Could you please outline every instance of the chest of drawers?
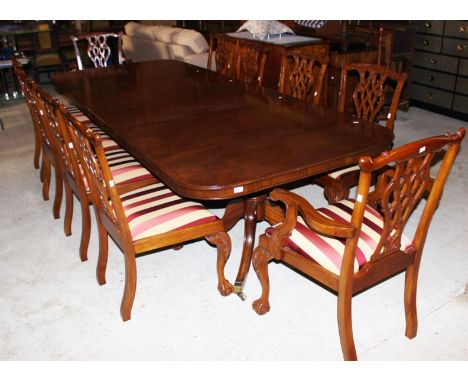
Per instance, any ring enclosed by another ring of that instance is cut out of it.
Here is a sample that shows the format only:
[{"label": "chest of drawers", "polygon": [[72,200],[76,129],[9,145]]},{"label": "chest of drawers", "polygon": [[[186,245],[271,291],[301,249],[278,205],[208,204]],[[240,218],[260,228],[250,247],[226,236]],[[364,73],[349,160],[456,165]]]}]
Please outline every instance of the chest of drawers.
[{"label": "chest of drawers", "polygon": [[411,89],[411,103],[417,106],[456,117],[461,119],[468,120],[468,21],[442,21],[421,21],[417,23],[417,32],[415,46],[414,62]]}]

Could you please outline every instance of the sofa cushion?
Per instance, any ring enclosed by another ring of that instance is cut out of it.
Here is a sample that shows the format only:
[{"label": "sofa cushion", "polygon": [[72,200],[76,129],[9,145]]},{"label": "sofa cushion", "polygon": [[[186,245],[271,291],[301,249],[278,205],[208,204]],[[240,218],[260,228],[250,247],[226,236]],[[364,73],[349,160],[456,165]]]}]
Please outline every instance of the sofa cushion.
[{"label": "sofa cushion", "polygon": [[152,30],[150,26],[146,26],[135,22],[130,22],[125,25],[125,34],[129,36],[140,37],[149,39],[153,39]]},{"label": "sofa cushion", "polygon": [[162,26],[153,26],[152,29],[153,38],[158,41],[173,45],[180,45],[188,47],[193,50],[193,53],[202,53],[208,51],[209,47],[207,42],[205,38],[198,32],[194,30],[177,28]]}]

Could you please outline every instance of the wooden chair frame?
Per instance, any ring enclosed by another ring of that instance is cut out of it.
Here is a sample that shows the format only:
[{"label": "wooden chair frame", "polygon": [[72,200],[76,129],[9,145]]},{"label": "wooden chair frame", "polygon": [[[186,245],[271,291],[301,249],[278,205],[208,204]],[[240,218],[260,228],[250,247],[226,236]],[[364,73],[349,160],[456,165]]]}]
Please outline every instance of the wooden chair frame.
[{"label": "wooden chair frame", "polygon": [[[356,117],[373,122],[385,121],[385,126],[393,132],[395,120],[401,95],[407,78],[407,74],[400,74],[384,66],[373,64],[351,64],[347,65],[343,65],[342,70],[338,111],[345,112],[345,102],[348,94],[349,74],[356,71],[359,75],[359,81],[353,91],[352,96]],[[329,203],[336,202],[349,197],[349,192],[350,188],[356,186],[359,178],[359,171],[351,171],[336,179],[327,175],[322,175],[314,178],[314,182],[324,188],[324,195]],[[389,81],[396,83],[388,110],[386,110],[387,87]]]},{"label": "wooden chair frame", "polygon": [[131,319],[131,312],[136,290],[136,257],[146,252],[183,243],[187,241],[204,237],[207,241],[217,247],[217,261],[218,289],[222,295],[229,295],[233,291],[233,286],[224,276],[224,266],[230,254],[231,248],[230,236],[225,232],[223,220],[219,219],[191,227],[182,228],[138,240],[133,240],[129,228],[121,201],[119,191],[115,185],[109,168],[100,137],[62,109],[61,114],[84,169],[92,194],[99,234],[99,258],[97,268],[97,281],[101,285],[106,283],[105,275],[108,255],[108,235],[110,235],[123,252],[125,261],[125,286],[120,310],[123,321]]},{"label": "wooden chair frame", "polygon": [[321,58],[309,55],[305,55],[300,52],[295,52],[283,56],[281,64],[278,91],[283,94],[287,94],[302,100],[309,99],[315,106],[320,104],[324,80],[328,64],[326,61]]},{"label": "wooden chair frame", "polygon": [[34,142],[35,140],[33,163],[35,169],[39,169],[39,164],[41,149],[41,135],[39,125],[38,116],[34,109],[34,100],[30,91],[26,87],[26,83],[28,80],[26,73],[25,73],[21,64],[16,58],[17,57],[12,57],[13,70],[16,76],[30,113],[33,122],[34,134]]},{"label": "wooden chair frame", "polygon": [[87,50],[87,54],[95,68],[104,67],[108,67],[108,61],[112,53],[111,49],[107,41],[108,37],[117,38],[117,46],[118,64],[123,64],[122,41],[122,32],[117,33],[103,32],[95,32],[77,36],[70,36],[73,43],[77,61],[78,70],[83,70],[83,64],[78,44],[79,41],[86,40],[88,45]]},{"label": "wooden chair frame", "polygon": [[[377,284],[402,271],[406,272],[404,299],[406,322],[406,336],[411,339],[417,335],[416,289],[421,258],[430,223],[441,198],[444,186],[466,131],[461,127],[455,134],[432,137],[408,144],[374,158],[364,157],[358,162],[361,170],[356,200],[350,223],[343,223],[332,220],[319,213],[303,198],[289,191],[277,189],[270,194],[271,201],[279,201],[286,206],[286,216],[282,223],[273,227],[269,233],[260,236],[259,244],[253,254],[253,265],[262,286],[262,296],[252,304],[254,309],[259,315],[269,312],[269,288],[268,261],[274,259],[289,264],[337,293],[338,299],[337,309],[339,333],[344,360],[357,360],[352,330],[351,303],[353,295]],[[301,215],[310,229],[320,234],[340,238],[345,241],[344,251],[339,275],[327,270],[312,259],[296,252],[287,245],[287,240],[296,226],[297,216]],[[354,273],[356,250],[361,229],[366,204],[378,209],[383,216],[384,224],[380,240],[370,260]],[[410,247],[404,251],[400,250],[403,230],[411,213],[425,192],[430,192]],[[434,182],[430,176],[430,166],[435,154],[447,148]],[[372,173],[385,169],[380,175],[374,191],[369,192]]]}]

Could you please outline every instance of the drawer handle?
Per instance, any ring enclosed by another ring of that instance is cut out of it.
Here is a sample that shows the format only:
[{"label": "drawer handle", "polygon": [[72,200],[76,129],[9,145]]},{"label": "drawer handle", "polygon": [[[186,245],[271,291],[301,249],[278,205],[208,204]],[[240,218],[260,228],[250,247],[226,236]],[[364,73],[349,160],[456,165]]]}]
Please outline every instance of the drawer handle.
[{"label": "drawer handle", "polygon": [[460,26],[459,28],[459,32],[462,33],[468,33],[468,26],[462,27],[464,26]]},{"label": "drawer handle", "polygon": [[427,80],[430,81],[434,81],[434,76],[430,75],[428,77],[427,75]]},{"label": "drawer handle", "polygon": [[429,99],[432,99],[433,97],[433,96],[431,92],[427,92],[429,93],[426,93],[426,97]]},{"label": "drawer handle", "polygon": [[430,41],[425,39],[423,42],[424,45],[427,46],[430,44]]},{"label": "drawer handle", "polygon": [[437,60],[433,58],[431,60],[430,58],[430,63],[433,64],[437,64]]},{"label": "drawer handle", "polygon": [[461,52],[462,50],[463,52],[466,47],[466,45],[458,44],[457,49],[457,50]]},{"label": "drawer handle", "polygon": [[432,23],[428,22],[426,22],[425,25],[426,28],[431,28],[432,27]]}]

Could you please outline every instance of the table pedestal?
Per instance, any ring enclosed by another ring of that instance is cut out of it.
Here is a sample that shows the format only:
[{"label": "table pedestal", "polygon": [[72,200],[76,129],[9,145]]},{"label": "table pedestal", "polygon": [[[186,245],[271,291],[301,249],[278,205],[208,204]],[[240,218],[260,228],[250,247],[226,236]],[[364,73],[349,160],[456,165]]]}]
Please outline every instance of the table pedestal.
[{"label": "table pedestal", "polygon": [[282,209],[278,206],[271,203],[266,197],[266,195],[261,195],[244,199],[237,199],[230,202],[227,206],[222,220],[224,221],[226,231],[229,231],[236,224],[239,219],[244,218],[244,233],[243,250],[238,272],[234,286],[234,293],[238,295],[243,301],[246,298],[243,292],[246,277],[250,267],[253,249],[255,240],[256,226],[257,222],[265,220],[273,225],[283,220],[284,215]]}]

